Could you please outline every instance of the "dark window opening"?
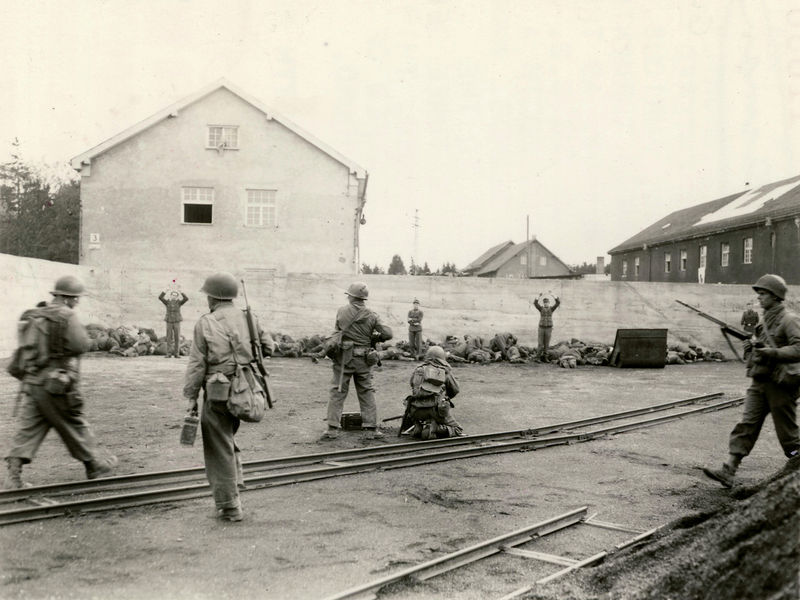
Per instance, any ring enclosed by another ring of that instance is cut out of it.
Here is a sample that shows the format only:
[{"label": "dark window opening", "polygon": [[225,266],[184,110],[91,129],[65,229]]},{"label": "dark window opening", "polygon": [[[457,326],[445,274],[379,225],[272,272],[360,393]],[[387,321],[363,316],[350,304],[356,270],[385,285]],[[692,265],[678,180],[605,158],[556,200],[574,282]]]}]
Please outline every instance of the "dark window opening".
[{"label": "dark window opening", "polygon": [[212,213],[213,205],[209,204],[194,204],[186,203],[184,206],[184,213],[183,217],[184,223],[212,224]]}]

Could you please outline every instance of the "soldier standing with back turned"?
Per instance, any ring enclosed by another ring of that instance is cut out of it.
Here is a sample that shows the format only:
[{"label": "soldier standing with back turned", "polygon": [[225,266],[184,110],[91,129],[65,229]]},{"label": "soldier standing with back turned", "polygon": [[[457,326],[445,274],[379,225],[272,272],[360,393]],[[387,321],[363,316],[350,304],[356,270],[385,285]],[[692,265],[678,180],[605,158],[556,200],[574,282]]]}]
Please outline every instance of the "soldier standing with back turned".
[{"label": "soldier standing with back turned", "polygon": [[350,378],[354,380],[362,418],[362,426],[368,439],[375,439],[384,436],[377,428],[377,413],[372,376],[372,366],[377,363],[378,356],[371,346],[373,342],[385,341],[391,339],[393,334],[391,328],[383,324],[376,313],[366,308],[365,303],[369,292],[365,283],[352,283],[347,290],[348,304],[338,309],[335,324],[335,331],[342,332],[341,346],[333,356],[333,375],[327,411],[328,430],[322,435],[321,440],[337,439],[340,431],[343,406],[348,393]]},{"label": "soldier standing with back turned", "polygon": [[58,279],[51,293],[53,298],[49,304],[26,312],[22,318],[39,318],[43,325],[36,335],[43,337],[36,342],[46,355],[31,363],[21,365],[25,372],[22,379],[21,404],[17,431],[12,439],[12,446],[6,457],[8,472],[4,487],[9,489],[22,488],[21,472],[23,465],[31,462],[50,428],[56,429],[73,457],[84,463],[87,479],[93,479],[110,474],[118,462],[116,456],[98,457],[95,439],[83,414],[84,405],[79,386],[79,357],[90,347],[90,340],[74,309],[85,289],[82,283],[74,276],[65,276]]}]

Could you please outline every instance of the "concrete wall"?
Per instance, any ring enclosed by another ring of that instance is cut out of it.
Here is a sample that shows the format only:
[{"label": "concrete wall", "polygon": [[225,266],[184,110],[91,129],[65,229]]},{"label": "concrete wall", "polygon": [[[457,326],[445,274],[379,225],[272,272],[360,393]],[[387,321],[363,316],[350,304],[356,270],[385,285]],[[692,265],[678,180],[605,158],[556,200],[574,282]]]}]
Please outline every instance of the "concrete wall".
[{"label": "concrete wall", "polygon": [[[279,274],[310,269],[316,272],[357,273],[358,182],[349,169],[230,91],[221,89],[93,159],[90,167],[81,171],[82,226],[81,231],[81,264],[102,268],[167,268],[176,274],[199,266],[222,271],[229,263],[274,270]],[[187,187],[214,188],[213,224],[183,224],[182,188]],[[277,226],[262,227],[246,226],[247,189],[276,190]],[[206,147],[209,124],[239,126],[239,149],[220,151]]]},{"label": "concrete wall", "polygon": [[[750,286],[619,282],[572,280],[533,280],[362,275],[371,290],[368,305],[390,325],[398,338],[406,339],[406,316],[414,297],[422,301],[424,336],[438,341],[446,335],[474,334],[486,337],[502,331],[512,331],[524,345],[535,345],[539,317],[532,300],[540,292],[552,291],[563,301],[555,316],[554,341],[573,338],[612,344],[617,328],[668,328],[670,339],[697,343],[732,356],[718,328],[673,301],[679,298],[737,327],[745,304],[755,298]],[[5,307],[0,321],[0,356],[8,356],[15,346],[16,321],[20,313],[48,296],[54,282],[61,275],[74,274],[86,283],[89,293],[77,306],[83,322],[117,326],[121,324],[155,328],[159,335],[164,335],[164,308],[156,297],[175,278],[172,269],[103,269],[22,258],[0,254],[0,299]],[[268,330],[298,337],[332,331],[336,308],[345,302],[344,292],[354,277],[343,275],[290,274],[282,277],[242,271],[235,274],[246,278],[249,302]],[[182,270],[176,283],[191,299],[183,308],[183,331],[187,336],[198,317],[207,311],[206,300],[198,290],[211,270]],[[789,306],[797,312],[800,286],[790,286]]]}]

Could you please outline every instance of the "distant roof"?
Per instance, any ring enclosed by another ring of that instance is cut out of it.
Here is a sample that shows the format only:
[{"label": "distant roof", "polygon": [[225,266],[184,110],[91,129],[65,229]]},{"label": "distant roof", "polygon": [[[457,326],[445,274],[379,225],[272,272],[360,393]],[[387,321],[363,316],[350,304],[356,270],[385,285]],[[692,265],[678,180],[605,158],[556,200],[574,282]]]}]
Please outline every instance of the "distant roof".
[{"label": "distant roof", "polygon": [[501,252],[514,245],[513,241],[508,240],[490,248],[466,266],[462,271],[465,272],[474,271],[479,269],[486,263]]},{"label": "distant roof", "polygon": [[754,190],[747,190],[671,213],[610,250],[610,254],[639,248],[645,244],[654,245],[675,240],[697,237],[724,230],[750,225],[764,220],[769,217],[774,219],[800,213],[800,175],[766,185]]},{"label": "distant roof", "polygon": [[350,172],[361,178],[365,176],[366,169],[344,156],[297,125],[290,120],[266,106],[257,99],[242,91],[223,78],[169,106],[85,152],[71,159],[71,166],[78,171],[93,158],[162,121],[173,116],[179,111],[218,90],[224,88],[236,95],[262,112],[269,118],[278,122],[336,160],[349,168]]},{"label": "distant roof", "polygon": [[498,254],[491,259],[481,268],[475,274],[476,276],[485,275],[496,271],[514,257],[531,245],[535,244],[539,246],[549,254],[556,260],[569,272],[571,272],[570,268],[554,254],[536,239],[532,239],[527,242],[523,242],[518,244],[514,244],[504,249]]}]

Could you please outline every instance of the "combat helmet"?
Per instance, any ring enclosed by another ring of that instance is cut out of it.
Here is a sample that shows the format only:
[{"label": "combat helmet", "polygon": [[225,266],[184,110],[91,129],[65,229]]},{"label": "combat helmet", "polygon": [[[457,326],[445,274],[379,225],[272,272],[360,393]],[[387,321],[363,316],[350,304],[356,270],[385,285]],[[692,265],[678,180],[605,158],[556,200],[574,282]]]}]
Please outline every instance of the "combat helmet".
[{"label": "combat helmet", "polygon": [[446,354],[443,348],[439,346],[434,346],[429,347],[426,352],[425,357],[426,360],[430,359],[434,359],[440,362],[446,362]]},{"label": "combat helmet", "polygon": [[238,296],[238,281],[229,273],[223,272],[219,272],[207,277],[200,291],[211,297],[222,300],[232,300]]},{"label": "combat helmet", "polygon": [[355,282],[350,285],[345,293],[349,296],[360,299],[365,300],[368,298],[369,292],[366,284],[362,282]]},{"label": "combat helmet", "polygon": [[782,301],[785,299],[787,288],[785,280],[780,276],[773,274],[765,274],[759,278],[755,284],[751,287],[756,291],[765,290],[771,293]]},{"label": "combat helmet", "polygon": [[53,295],[56,296],[79,297],[84,293],[85,289],[84,285],[75,277],[71,275],[67,275],[58,279],[55,284],[54,289],[49,292]]}]

